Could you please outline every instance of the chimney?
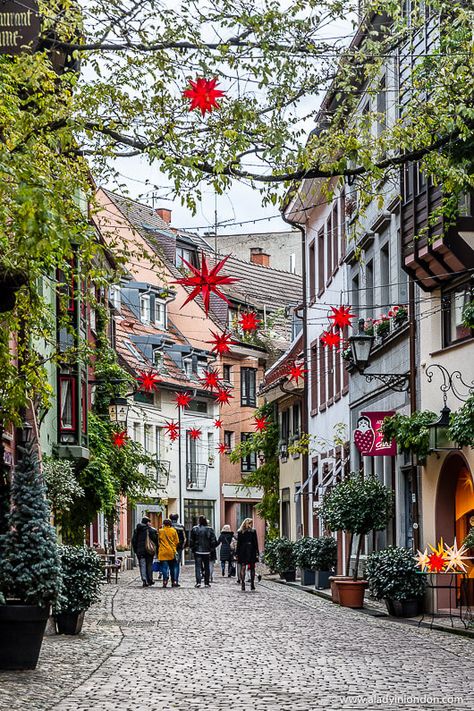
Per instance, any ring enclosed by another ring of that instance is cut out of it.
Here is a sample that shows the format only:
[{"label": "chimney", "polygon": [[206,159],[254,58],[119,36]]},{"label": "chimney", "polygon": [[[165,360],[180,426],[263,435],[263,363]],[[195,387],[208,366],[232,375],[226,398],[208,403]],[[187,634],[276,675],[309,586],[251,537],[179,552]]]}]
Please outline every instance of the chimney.
[{"label": "chimney", "polygon": [[172,212],[170,209],[164,208],[157,208],[155,211],[158,216],[165,222],[169,225],[171,224],[171,218]]},{"label": "chimney", "polygon": [[262,248],[258,247],[251,247],[250,250],[250,260],[253,264],[257,264],[262,266],[269,267],[270,265],[270,255],[264,252]]}]

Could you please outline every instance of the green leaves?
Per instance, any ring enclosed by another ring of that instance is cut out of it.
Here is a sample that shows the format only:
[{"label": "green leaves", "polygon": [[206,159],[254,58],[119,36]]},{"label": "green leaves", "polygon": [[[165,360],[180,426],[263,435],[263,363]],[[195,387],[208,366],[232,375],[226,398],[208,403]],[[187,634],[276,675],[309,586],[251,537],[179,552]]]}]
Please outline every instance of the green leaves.
[{"label": "green leaves", "polygon": [[357,534],[364,535],[374,530],[383,530],[393,514],[393,492],[377,479],[370,477],[365,479],[358,475],[351,475],[350,477],[340,482],[328,493],[324,497],[320,512],[326,526],[333,532],[341,530]]},{"label": "green leaves", "polygon": [[372,553],[367,557],[366,566],[366,575],[369,582],[369,587],[372,595],[377,599],[389,598],[395,600],[405,600],[423,597],[426,583],[426,577],[419,574],[412,551],[405,548],[389,547],[381,551]]},{"label": "green leaves", "polygon": [[474,447],[474,393],[467,400],[459,410],[451,414],[450,425],[450,434],[454,441],[461,447]]},{"label": "green leaves", "polygon": [[297,566],[304,569],[313,570],[331,571],[335,567],[337,560],[337,544],[335,538],[328,536],[314,538],[310,537],[303,537],[296,542],[296,560]]},{"label": "green leaves", "polygon": [[437,419],[436,413],[429,411],[418,411],[410,415],[397,414],[384,420],[381,429],[385,441],[395,440],[401,452],[411,452],[417,455],[420,460],[424,460],[429,452],[429,432],[428,425]]},{"label": "green leaves", "polygon": [[87,609],[100,599],[100,590],[104,575],[103,565],[101,559],[94,550],[84,546],[70,546],[60,545],[58,549],[61,572],[61,583],[59,589],[58,596],[53,608],[55,614],[63,612],[79,612]]}]

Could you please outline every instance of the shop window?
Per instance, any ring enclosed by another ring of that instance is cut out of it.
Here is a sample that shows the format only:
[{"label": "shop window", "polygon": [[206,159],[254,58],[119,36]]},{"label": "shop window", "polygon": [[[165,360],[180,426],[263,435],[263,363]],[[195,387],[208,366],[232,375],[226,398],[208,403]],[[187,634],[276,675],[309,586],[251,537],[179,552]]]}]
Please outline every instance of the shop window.
[{"label": "shop window", "polygon": [[[250,452],[247,457],[242,457],[241,462],[241,471],[245,473],[252,472],[256,470],[256,452]],[[253,433],[241,433],[241,442],[243,443],[247,441],[253,437]]]},{"label": "shop window", "polygon": [[464,307],[474,298],[474,289],[469,282],[458,285],[455,289],[444,292],[442,296],[443,324],[444,346],[448,346],[454,343],[465,340],[474,336],[474,329],[468,328],[462,323]]},{"label": "shop window", "polygon": [[256,407],[256,369],[252,368],[241,368],[241,406]]},{"label": "shop window", "polygon": [[70,432],[76,430],[76,378],[73,376],[60,376],[59,383],[59,395],[60,417],[60,428],[61,432]]}]

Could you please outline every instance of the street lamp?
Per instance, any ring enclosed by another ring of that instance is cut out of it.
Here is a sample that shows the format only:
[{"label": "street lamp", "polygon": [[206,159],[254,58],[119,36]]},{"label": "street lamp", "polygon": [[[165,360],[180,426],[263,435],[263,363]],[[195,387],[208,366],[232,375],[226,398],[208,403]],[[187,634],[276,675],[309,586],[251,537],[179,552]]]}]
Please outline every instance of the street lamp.
[{"label": "street lamp", "polygon": [[116,424],[125,429],[126,428],[129,408],[128,401],[125,397],[116,397],[110,400],[109,407],[109,413],[110,421]]},{"label": "street lamp", "polygon": [[436,421],[428,425],[429,433],[429,446],[431,451],[438,451],[455,450],[459,448],[452,439],[449,432],[450,419],[451,409],[445,404],[441,411],[440,418]]},{"label": "street lamp", "polygon": [[352,359],[359,372],[363,372],[368,365],[371,352],[374,340],[374,336],[364,332],[364,319],[359,319],[359,332],[355,335],[351,336],[349,339],[351,349]]}]

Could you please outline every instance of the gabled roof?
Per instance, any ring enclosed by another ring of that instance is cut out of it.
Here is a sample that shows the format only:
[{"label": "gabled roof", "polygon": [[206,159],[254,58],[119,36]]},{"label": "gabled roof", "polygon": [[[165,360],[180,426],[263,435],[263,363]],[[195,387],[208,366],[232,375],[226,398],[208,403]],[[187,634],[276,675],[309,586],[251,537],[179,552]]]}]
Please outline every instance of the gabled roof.
[{"label": "gabled roof", "polygon": [[[301,331],[286,351],[266,372],[259,391],[262,394],[278,386],[288,380],[287,374],[290,366],[294,363],[298,364],[303,362],[303,334]],[[294,389],[296,391],[302,388],[302,380],[299,384],[295,384]]]}]

